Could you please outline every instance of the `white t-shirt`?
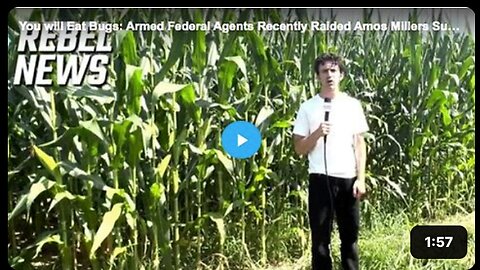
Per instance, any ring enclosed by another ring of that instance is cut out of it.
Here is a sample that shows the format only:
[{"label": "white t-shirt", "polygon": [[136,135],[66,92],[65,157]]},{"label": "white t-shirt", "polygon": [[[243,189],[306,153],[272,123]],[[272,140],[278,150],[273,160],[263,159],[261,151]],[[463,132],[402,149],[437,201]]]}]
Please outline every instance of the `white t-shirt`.
[{"label": "white t-shirt", "polygon": [[[352,178],[356,176],[356,162],[354,148],[354,135],[362,133],[369,130],[367,122],[360,102],[356,99],[347,95],[346,93],[340,92],[331,101],[329,117],[329,121],[331,124],[330,132],[327,136],[326,151],[328,175],[344,178]],[[318,94],[301,104],[294,126],[293,132],[294,134],[307,137],[316,130],[325,119],[325,114],[324,99]],[[320,137],[316,145],[308,154],[309,166],[309,173],[318,173],[325,174],[324,153],[324,137]]]}]

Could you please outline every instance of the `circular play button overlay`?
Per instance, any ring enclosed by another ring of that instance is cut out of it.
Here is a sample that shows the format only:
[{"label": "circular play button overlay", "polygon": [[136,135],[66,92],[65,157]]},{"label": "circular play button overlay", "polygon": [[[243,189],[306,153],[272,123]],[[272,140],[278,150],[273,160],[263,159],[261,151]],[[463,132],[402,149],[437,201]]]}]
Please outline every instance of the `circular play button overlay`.
[{"label": "circular play button overlay", "polygon": [[222,145],[225,151],[231,156],[235,158],[245,159],[250,157],[255,154],[258,150],[261,144],[261,135],[259,130],[252,124],[248,122],[244,121],[237,121],[230,124],[226,127],[222,133]]}]

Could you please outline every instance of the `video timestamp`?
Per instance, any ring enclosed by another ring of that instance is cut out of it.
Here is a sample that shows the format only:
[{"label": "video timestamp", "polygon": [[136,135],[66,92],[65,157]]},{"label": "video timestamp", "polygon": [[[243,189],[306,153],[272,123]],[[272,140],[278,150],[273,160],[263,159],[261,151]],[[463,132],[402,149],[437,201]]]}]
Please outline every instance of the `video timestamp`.
[{"label": "video timestamp", "polygon": [[410,233],[410,250],[413,257],[420,259],[460,259],[466,256],[467,252],[467,231],[463,226],[453,225],[418,225],[413,227]]}]

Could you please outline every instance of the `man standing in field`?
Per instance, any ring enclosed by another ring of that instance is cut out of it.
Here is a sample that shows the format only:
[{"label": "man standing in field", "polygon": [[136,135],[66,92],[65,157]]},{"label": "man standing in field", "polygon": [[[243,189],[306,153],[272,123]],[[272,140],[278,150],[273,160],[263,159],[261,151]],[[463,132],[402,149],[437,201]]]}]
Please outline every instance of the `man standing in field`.
[{"label": "man standing in field", "polygon": [[359,228],[359,200],[365,192],[366,145],[362,134],[369,130],[360,101],[340,91],[340,82],[343,78],[346,71],[341,58],[333,54],[324,54],[316,59],[314,65],[315,74],[321,85],[320,93],[301,104],[293,129],[295,152],[300,155],[308,155],[309,167],[308,207],[312,241],[312,270],[323,270],[332,269],[332,260],[330,254],[331,232],[335,213],[341,242],[341,256],[343,269],[359,269],[359,261],[357,244]]}]

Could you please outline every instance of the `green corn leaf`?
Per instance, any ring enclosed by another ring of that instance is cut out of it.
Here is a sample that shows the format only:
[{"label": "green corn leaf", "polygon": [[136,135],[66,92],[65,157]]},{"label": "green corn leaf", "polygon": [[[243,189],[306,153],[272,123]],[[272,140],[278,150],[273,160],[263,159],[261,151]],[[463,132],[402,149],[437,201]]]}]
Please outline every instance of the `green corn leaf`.
[{"label": "green corn leaf", "polygon": [[255,126],[260,126],[267,118],[271,116],[274,112],[273,108],[272,108],[269,106],[264,106],[266,107],[262,107],[256,118],[255,122]]},{"label": "green corn leaf", "polygon": [[132,31],[120,31],[116,33],[117,40],[117,44],[120,44],[120,52],[123,60],[125,64],[130,65],[136,65],[138,60],[136,43],[134,35]]},{"label": "green corn leaf", "polygon": [[59,171],[57,162],[49,155],[39,148],[37,146],[33,145],[33,149],[37,157],[45,168],[50,172],[50,173],[56,180],[61,178],[60,172]]},{"label": "green corn leaf", "polygon": [[57,184],[53,181],[43,178],[43,179],[36,183],[32,184],[32,185],[28,194],[26,203],[27,213],[29,213],[31,206],[36,198],[42,193],[45,191],[49,190],[54,186]]},{"label": "green corn leaf", "polygon": [[224,155],[222,151],[216,149],[214,150],[216,154],[218,159],[229,174],[232,178],[233,180],[234,178],[233,173],[234,175],[233,162],[229,158]]},{"label": "green corn leaf", "polygon": [[64,199],[66,199],[70,201],[77,200],[81,200],[79,201],[85,200],[85,196],[76,195],[72,195],[70,192],[66,191],[62,191],[62,192],[57,193],[52,201],[48,210],[47,209],[47,213],[48,213],[60,202]]},{"label": "green corn leaf", "polygon": [[223,245],[226,237],[225,226],[223,216],[221,213],[213,212],[209,212],[211,213],[207,213],[207,215],[215,224],[220,237],[219,239],[220,245]]},{"label": "green corn leaf", "polygon": [[26,195],[22,195],[21,199],[18,201],[15,207],[8,215],[8,221],[9,221],[17,216],[21,213],[26,209],[27,202],[29,194],[24,194]]},{"label": "green corn leaf", "polygon": [[39,239],[35,244],[36,247],[35,254],[33,257],[33,259],[37,258],[42,249],[45,244],[49,244],[54,243],[60,246],[64,243],[63,242],[61,239],[59,234],[54,233],[44,232],[39,238]]},{"label": "green corn leaf", "polygon": [[161,179],[162,178],[163,178],[165,172],[168,167],[169,164],[171,159],[171,154],[168,154],[168,155],[164,157],[160,163],[158,164],[157,168],[157,172]]},{"label": "green corn leaf", "polygon": [[72,96],[77,97],[84,97],[93,100],[97,101],[99,104],[103,105],[112,103],[115,99],[114,92],[100,89],[93,89],[85,86],[80,89],[75,89],[72,95]]},{"label": "green corn leaf", "polygon": [[246,79],[247,77],[247,71],[245,61],[239,56],[233,56],[229,57],[225,57],[226,62],[227,61],[230,61],[236,64],[237,66],[240,70]]},{"label": "green corn leaf", "polygon": [[155,105],[158,101],[159,97],[164,95],[167,93],[172,93],[177,92],[183,89],[189,85],[185,84],[175,84],[167,82],[159,82],[155,87],[153,91],[153,94],[152,101]]},{"label": "green corn leaf", "polygon": [[95,235],[92,247],[90,251],[90,258],[94,258],[96,250],[100,247],[101,243],[105,240],[110,233],[111,233],[116,221],[117,221],[120,216],[122,212],[123,204],[121,203],[116,203],[112,208],[112,209],[103,216],[102,222],[100,226]]}]

